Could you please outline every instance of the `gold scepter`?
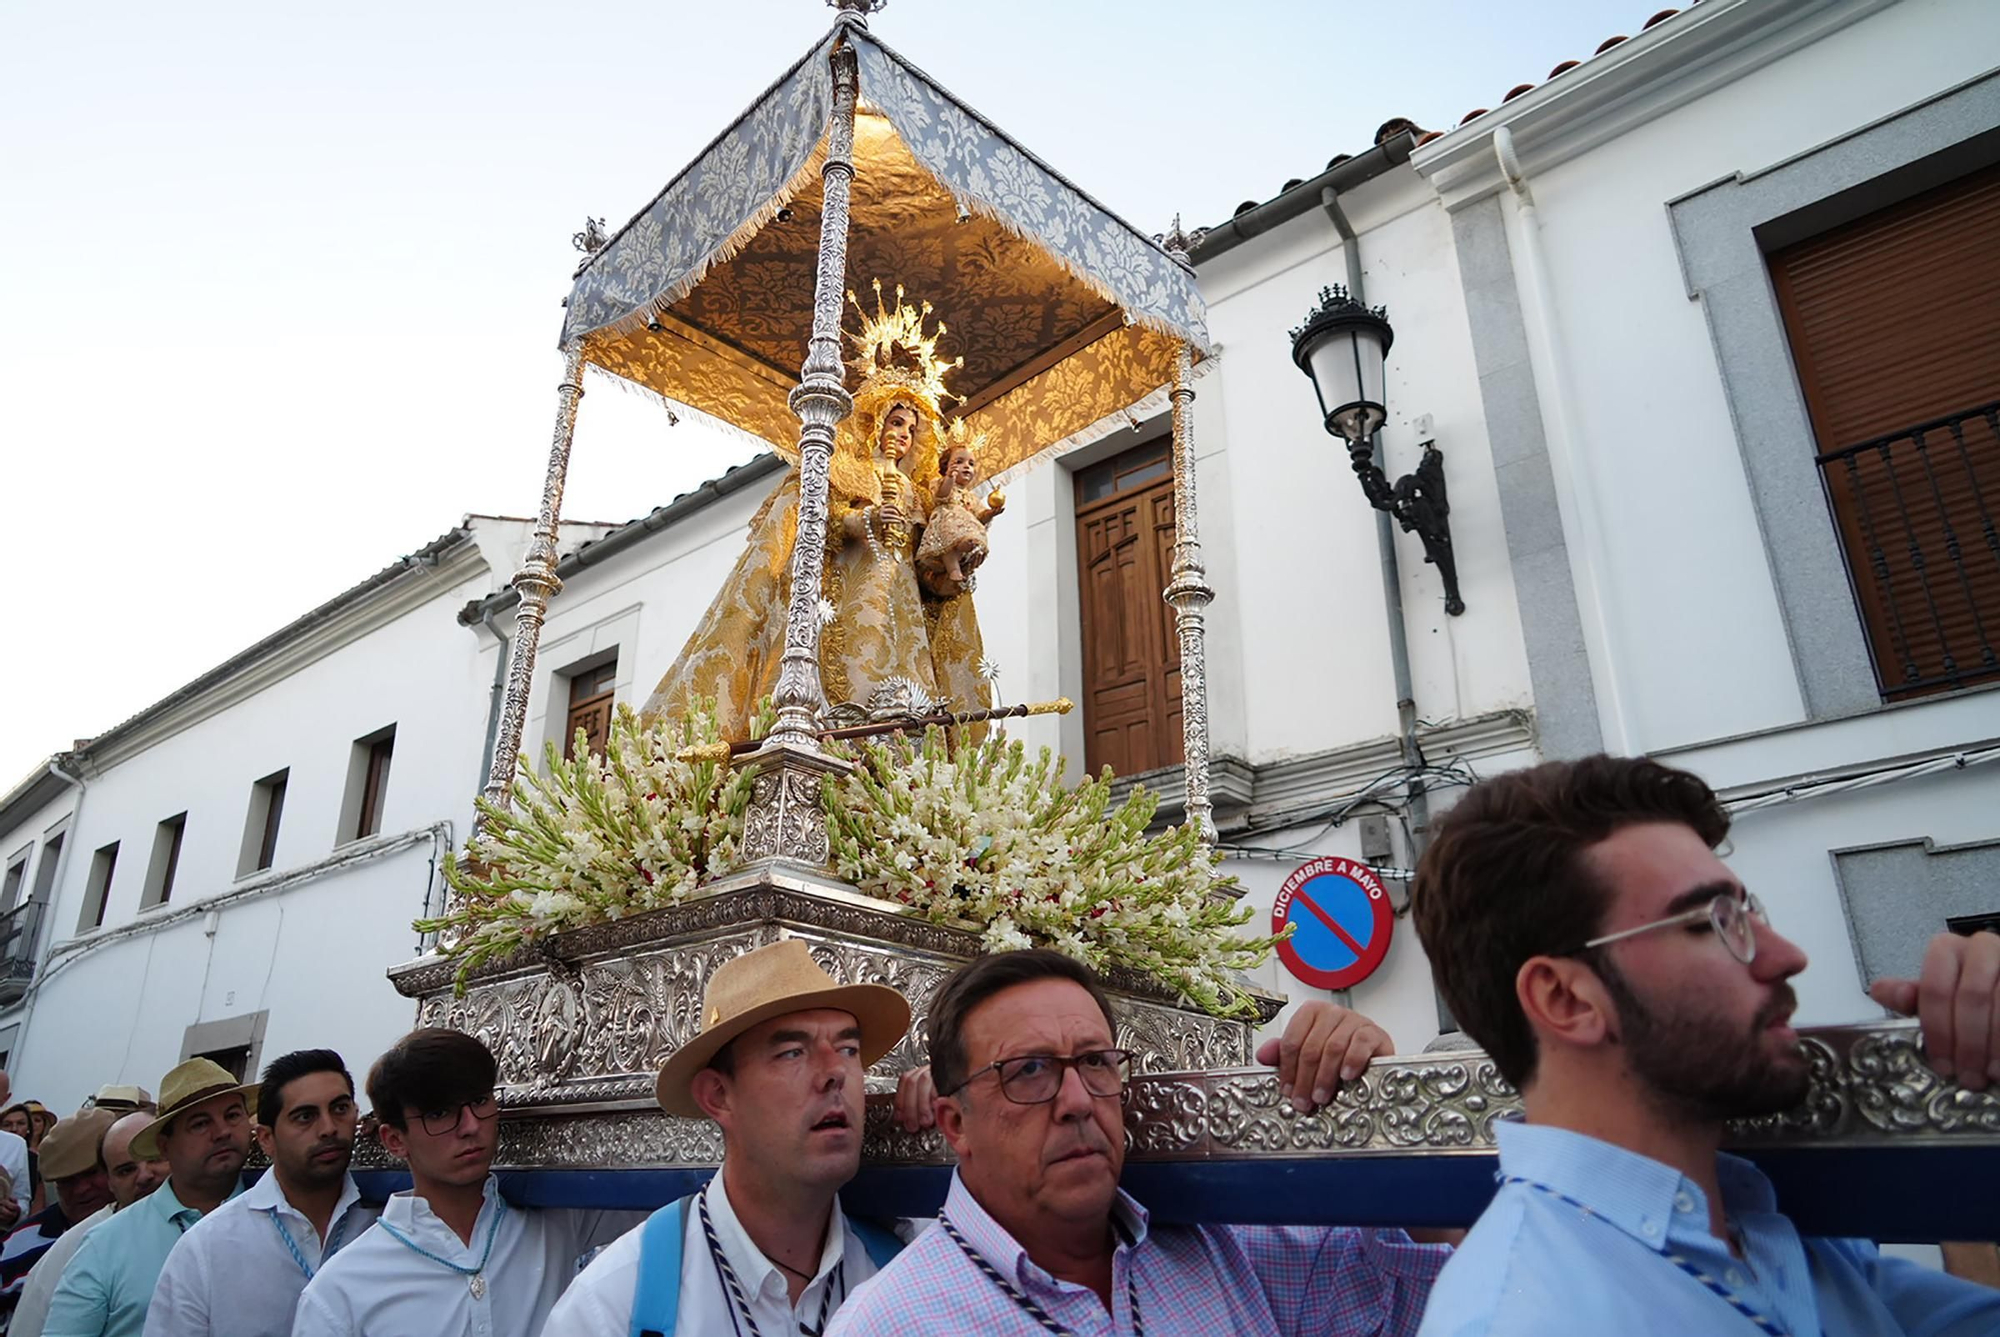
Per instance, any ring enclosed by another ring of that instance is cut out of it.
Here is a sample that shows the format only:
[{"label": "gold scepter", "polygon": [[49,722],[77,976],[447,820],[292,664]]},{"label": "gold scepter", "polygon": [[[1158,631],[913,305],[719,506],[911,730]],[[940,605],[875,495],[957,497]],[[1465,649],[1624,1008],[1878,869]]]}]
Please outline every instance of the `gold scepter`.
[{"label": "gold scepter", "polygon": [[[927,728],[931,726],[952,727],[995,720],[1051,714],[1068,714],[1075,704],[1065,697],[1050,701],[1027,703],[962,712],[941,712],[923,716],[873,722],[821,731],[818,736],[823,741],[843,740]],[[682,749],[675,755],[682,761],[728,761],[736,756],[754,752],[762,746],[762,740],[747,740],[738,742],[697,745]]]}]

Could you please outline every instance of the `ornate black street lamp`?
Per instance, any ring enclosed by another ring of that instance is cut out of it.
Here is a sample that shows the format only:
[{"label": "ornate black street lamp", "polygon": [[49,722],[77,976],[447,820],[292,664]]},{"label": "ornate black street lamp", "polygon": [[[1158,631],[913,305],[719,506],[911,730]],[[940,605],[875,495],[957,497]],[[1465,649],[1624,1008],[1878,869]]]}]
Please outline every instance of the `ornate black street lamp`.
[{"label": "ornate black street lamp", "polygon": [[1456,616],[1465,610],[1459,591],[1448,520],[1449,510],[1441,454],[1434,442],[1425,442],[1417,470],[1391,485],[1374,459],[1374,435],[1385,420],[1385,359],[1394,337],[1383,307],[1369,308],[1351,298],[1343,286],[1322,288],[1321,303],[1292,334],[1294,363],[1313,380],[1328,433],[1345,440],[1353,469],[1370,504],[1394,517],[1404,531],[1418,534],[1428,562],[1438,567],[1444,587],[1446,613]]}]

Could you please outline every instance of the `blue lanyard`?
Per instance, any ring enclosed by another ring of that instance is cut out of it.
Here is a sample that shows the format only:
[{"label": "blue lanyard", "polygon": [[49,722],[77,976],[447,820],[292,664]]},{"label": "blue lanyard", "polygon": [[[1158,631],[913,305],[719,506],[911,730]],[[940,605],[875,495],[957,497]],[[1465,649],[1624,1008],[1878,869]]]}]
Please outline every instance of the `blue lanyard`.
[{"label": "blue lanyard", "polygon": [[[1771,1337],[1788,1337],[1786,1330],[1751,1306],[1722,1281],[1710,1275],[1694,1262],[1677,1253],[1667,1251],[1666,1258]],[[1590,1206],[1545,1184],[1518,1176],[1499,1174],[1495,1178],[1502,1184],[1521,1184],[1553,1197],[1592,1216],[1598,1215]]]},{"label": "blue lanyard", "polygon": [[[298,1245],[280,1217],[278,1208],[274,1207],[270,1209],[272,1221],[284,1243],[308,1282],[314,1277],[316,1269],[307,1263]],[[332,1226],[321,1256],[323,1261],[337,1249],[347,1219],[344,1213]]]},{"label": "blue lanyard", "polygon": [[393,1238],[414,1252],[460,1274],[474,1279],[474,1299],[481,1298],[485,1287],[479,1282],[493,1251],[498,1225],[507,1208],[505,1199],[496,1197],[494,1214],[490,1223],[483,1252],[479,1263],[471,1267],[458,1264],[425,1249],[383,1218],[376,1222]]}]

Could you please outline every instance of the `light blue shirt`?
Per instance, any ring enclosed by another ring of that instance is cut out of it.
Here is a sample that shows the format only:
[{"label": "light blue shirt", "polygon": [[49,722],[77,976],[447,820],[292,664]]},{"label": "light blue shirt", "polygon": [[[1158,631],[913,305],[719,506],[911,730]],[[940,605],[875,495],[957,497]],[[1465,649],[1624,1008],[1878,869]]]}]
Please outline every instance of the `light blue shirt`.
[{"label": "light blue shirt", "polygon": [[1802,1237],[1777,1208],[1770,1181],[1749,1162],[1726,1154],[1717,1158],[1725,1215],[1742,1244],[1742,1259],[1709,1232],[1709,1206],[1703,1190],[1669,1166],[1603,1141],[1558,1128],[1506,1121],[1497,1126],[1502,1186],[1437,1281],[1424,1316],[1420,1337],[1592,1334],[1754,1335],[1764,1330],[1673,1260],[1680,1257],[1791,1337],[1987,1336],[2000,1331],[2000,1292],[1901,1260],[1883,1257],[1872,1242]]},{"label": "light blue shirt", "polygon": [[[142,1337],[148,1307],[166,1259],[185,1231],[203,1216],[200,1211],[180,1203],[170,1180],[147,1197],[118,1212],[95,1228],[63,1272],[43,1329],[44,1337]],[[229,1196],[242,1192],[240,1182]]]}]

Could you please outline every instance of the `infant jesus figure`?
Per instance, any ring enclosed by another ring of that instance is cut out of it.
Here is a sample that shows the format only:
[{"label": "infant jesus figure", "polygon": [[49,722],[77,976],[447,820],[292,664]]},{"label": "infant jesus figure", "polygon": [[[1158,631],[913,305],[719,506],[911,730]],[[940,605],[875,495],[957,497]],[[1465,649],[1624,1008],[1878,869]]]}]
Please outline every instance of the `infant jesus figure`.
[{"label": "infant jesus figure", "polygon": [[981,500],[972,486],[977,475],[977,462],[969,444],[949,442],[940,461],[938,478],[932,506],[915,559],[916,571],[925,588],[940,597],[950,598],[972,589],[974,573],[988,554],[986,524],[1005,508],[1005,495],[995,490]]}]

